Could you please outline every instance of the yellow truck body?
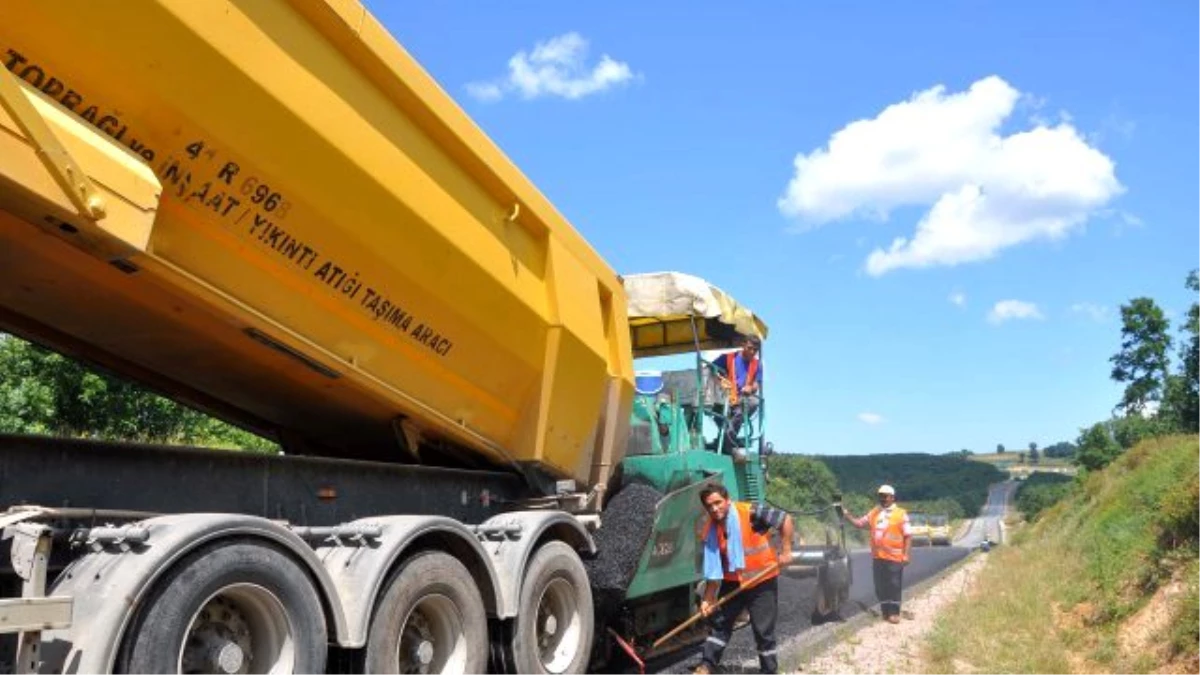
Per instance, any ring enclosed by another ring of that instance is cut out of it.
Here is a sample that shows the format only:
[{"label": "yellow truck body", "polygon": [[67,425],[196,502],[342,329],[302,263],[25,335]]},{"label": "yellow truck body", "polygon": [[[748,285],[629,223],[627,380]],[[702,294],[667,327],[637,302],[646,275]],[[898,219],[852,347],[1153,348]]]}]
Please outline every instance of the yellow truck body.
[{"label": "yellow truck body", "polygon": [[35,191],[28,177],[39,150],[11,109],[0,114],[0,326],[134,377],[192,404],[282,438],[286,448],[335,456],[455,465],[535,466],[550,476],[596,485],[622,456],[633,383],[629,329],[621,280],[559,213],[356,0],[140,0],[136,2],[8,0],[0,24],[0,57],[8,72],[101,193],[105,217],[81,213],[46,174]]}]

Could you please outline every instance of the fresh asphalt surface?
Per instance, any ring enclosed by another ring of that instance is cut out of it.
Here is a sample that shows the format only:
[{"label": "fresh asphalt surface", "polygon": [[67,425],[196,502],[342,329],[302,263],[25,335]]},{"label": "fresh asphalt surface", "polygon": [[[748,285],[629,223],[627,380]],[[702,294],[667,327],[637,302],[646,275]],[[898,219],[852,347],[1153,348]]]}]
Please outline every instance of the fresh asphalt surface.
[{"label": "fresh asphalt surface", "polygon": [[[903,582],[906,589],[930,577],[963,558],[988,535],[993,542],[997,540],[998,522],[1016,486],[1012,481],[993,485],[980,517],[973,520],[963,536],[952,546],[922,546],[912,548],[911,561],[905,570]],[[797,579],[780,576],[779,614],[776,631],[777,642],[782,648],[789,640],[811,628],[815,603],[816,577]],[[864,550],[851,553],[852,581],[849,600],[840,608],[839,619],[845,620],[865,611],[877,612],[869,552]],[[723,656],[722,664],[724,672],[742,672],[736,664],[756,660],[757,654],[751,629],[747,625],[735,632]],[[699,662],[701,645],[697,644],[648,662],[647,673],[689,673]]]}]

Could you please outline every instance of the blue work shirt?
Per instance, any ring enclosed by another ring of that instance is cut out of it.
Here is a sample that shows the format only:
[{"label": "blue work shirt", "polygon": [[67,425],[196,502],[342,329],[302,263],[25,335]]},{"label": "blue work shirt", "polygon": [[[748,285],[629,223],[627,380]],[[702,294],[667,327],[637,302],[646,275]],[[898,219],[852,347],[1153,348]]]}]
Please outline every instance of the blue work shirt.
[{"label": "blue work shirt", "polygon": [[[738,388],[740,389],[746,385],[746,380],[749,364],[745,359],[741,350],[737,350],[734,354],[734,365],[736,373],[735,381]],[[727,366],[727,355],[723,354],[716,358],[713,362],[714,367],[720,372],[728,377]],[[755,377],[755,381],[761,388],[762,384],[763,370],[763,364],[759,361]]]}]

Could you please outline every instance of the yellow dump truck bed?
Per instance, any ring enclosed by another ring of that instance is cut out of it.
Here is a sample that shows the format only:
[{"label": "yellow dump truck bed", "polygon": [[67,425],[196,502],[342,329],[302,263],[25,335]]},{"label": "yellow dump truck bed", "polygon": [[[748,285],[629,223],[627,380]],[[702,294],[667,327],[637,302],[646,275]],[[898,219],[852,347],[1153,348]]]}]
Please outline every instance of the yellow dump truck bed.
[{"label": "yellow dump truck bed", "polygon": [[[537,465],[551,474],[591,482],[620,457],[633,381],[625,300],[619,278],[369,13],[353,0],[140,0],[136,3],[9,0],[0,23],[0,59],[29,96],[71,113],[50,124],[69,148],[89,158],[88,143],[121,146],[120,156],[153,170],[162,194],[140,222],[124,220],[119,208],[95,223],[61,213],[63,201],[35,191],[26,153],[36,150],[11,115],[1,115],[0,175],[0,325],[139,378],[183,399],[262,429],[278,431],[291,447],[350,457],[457,464],[518,462]],[[94,181],[123,184],[117,170],[83,162]],[[124,201],[121,185],[104,185],[110,201]]]}]

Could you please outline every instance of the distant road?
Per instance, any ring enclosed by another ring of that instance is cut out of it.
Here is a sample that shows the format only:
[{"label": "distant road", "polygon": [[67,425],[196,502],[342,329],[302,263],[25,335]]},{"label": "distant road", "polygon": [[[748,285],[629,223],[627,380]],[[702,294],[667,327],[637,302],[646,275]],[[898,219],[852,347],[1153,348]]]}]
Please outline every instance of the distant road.
[{"label": "distant road", "polygon": [[1000,522],[1006,514],[1011,505],[1013,497],[1018,486],[1018,482],[1010,480],[990,486],[987,500],[979,517],[973,519],[967,529],[961,537],[955,541],[955,545],[966,548],[973,548],[978,546],[986,536],[993,542],[1000,542]]}]

